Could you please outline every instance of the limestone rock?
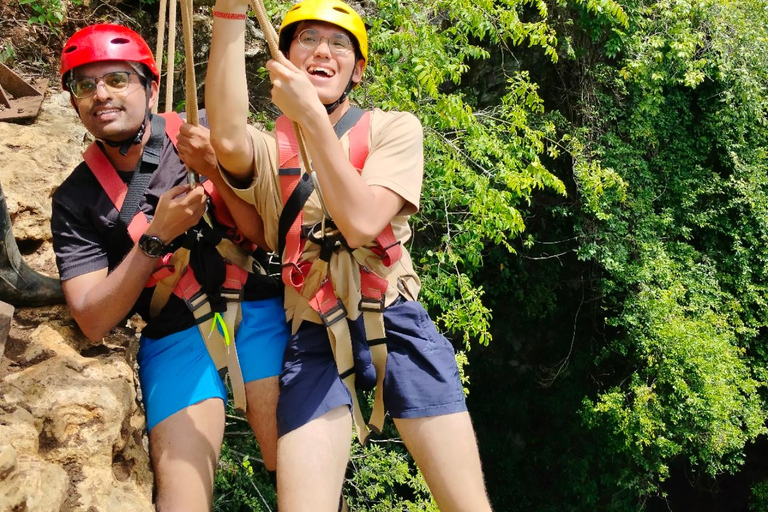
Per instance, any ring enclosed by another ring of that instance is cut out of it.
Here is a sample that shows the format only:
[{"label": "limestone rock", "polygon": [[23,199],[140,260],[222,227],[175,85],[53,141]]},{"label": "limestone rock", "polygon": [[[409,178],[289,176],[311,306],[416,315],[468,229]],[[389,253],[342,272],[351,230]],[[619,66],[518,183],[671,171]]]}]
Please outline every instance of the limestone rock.
[{"label": "limestone rock", "polygon": [[[133,328],[116,329],[100,343],[91,343],[80,331],[65,306],[15,309],[0,364],[0,511],[10,510],[87,512],[109,510],[154,511],[151,501],[153,478],[145,445],[145,419],[137,397],[135,362],[138,341]],[[46,100],[36,121],[29,125],[0,123],[0,177],[7,199],[16,237],[25,260],[36,270],[55,276],[56,270],[50,240],[50,195],[81,160],[81,153],[90,141],[69,102],[68,94],[58,93]]]}]

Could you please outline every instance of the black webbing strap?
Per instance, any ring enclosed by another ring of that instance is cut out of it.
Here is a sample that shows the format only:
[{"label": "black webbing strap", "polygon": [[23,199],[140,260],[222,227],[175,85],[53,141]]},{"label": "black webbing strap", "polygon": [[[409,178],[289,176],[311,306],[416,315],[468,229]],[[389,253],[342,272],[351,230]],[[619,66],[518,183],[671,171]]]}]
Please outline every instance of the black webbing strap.
[{"label": "black webbing strap", "polygon": [[140,163],[132,177],[121,209],[119,213],[119,219],[126,227],[130,225],[133,218],[139,210],[140,205],[152,176],[158,165],[165,138],[165,120],[160,116],[151,116],[151,135],[143,151]]},{"label": "black webbing strap", "polygon": [[[278,255],[282,258],[288,231],[293,224],[299,213],[314,190],[314,185],[310,175],[306,173],[301,176],[298,184],[285,203],[279,219],[278,244]],[[338,122],[334,126],[334,130],[339,140],[358,122],[366,111],[355,106],[351,106]]]}]

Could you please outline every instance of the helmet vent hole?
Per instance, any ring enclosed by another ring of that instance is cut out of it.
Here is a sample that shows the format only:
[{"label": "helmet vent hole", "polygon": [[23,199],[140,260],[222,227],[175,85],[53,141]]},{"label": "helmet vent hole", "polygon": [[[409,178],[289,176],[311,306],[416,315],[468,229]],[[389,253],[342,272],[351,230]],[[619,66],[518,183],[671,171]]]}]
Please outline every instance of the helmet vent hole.
[{"label": "helmet vent hole", "polygon": [[128,44],[130,41],[128,39],[124,38],[113,38],[110,42],[113,44]]},{"label": "helmet vent hole", "polygon": [[64,53],[71,53],[77,50],[78,47],[74,45],[72,46],[70,46],[64,50]]},{"label": "helmet vent hole", "polygon": [[333,7],[334,10],[340,12],[344,14],[349,14],[349,11],[340,7]]}]

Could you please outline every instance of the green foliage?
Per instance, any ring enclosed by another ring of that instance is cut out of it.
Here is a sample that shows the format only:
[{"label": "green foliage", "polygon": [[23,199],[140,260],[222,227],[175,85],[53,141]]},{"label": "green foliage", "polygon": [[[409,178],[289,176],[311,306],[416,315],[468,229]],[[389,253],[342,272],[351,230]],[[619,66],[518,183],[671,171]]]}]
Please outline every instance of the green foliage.
[{"label": "green foliage", "polygon": [[16,52],[11,42],[4,42],[0,48],[0,62],[10,66],[16,59]]},{"label": "green foliage", "polygon": [[[384,0],[377,3],[379,12],[369,20],[372,59],[366,74],[370,81],[355,97],[361,103],[382,108],[410,111],[419,117],[425,129],[425,175],[420,216],[413,222],[416,229],[414,251],[424,283],[423,299],[440,313],[437,320],[448,330],[461,336],[467,349],[474,340],[486,345],[491,339],[491,310],[484,302],[485,288],[480,281],[486,254],[492,249],[515,253],[510,241],[526,229],[520,209],[526,205],[535,191],[547,189],[564,194],[564,184],[547,170],[541,160],[545,137],[554,133],[551,124],[536,126],[536,118],[544,111],[537,87],[524,72],[503,68],[502,100],[496,105],[481,105],[478,98],[461,87],[473,62],[488,60],[492,46],[526,43],[538,47],[552,59],[556,59],[554,34],[543,19],[548,9],[543,1],[477,2],[451,2],[403,3]],[[523,21],[519,12],[528,6],[536,10],[538,20]]]},{"label": "green foliage", "polygon": [[[765,46],[766,2],[747,2],[667,0],[629,3],[627,25],[618,36],[614,29],[595,39],[600,22],[584,22],[592,40],[605,43],[605,56],[618,58],[615,65],[606,60],[607,67],[592,66],[586,96],[596,101],[583,105],[585,125],[571,131],[583,161],[576,160],[572,176],[579,195],[579,210],[575,223],[579,239],[578,258],[597,266],[599,292],[608,335],[595,360],[596,368],[604,368],[595,397],[584,397],[581,418],[603,448],[593,463],[612,468],[607,487],[632,493],[640,503],[645,497],[664,494],[662,483],[670,476],[670,462],[684,458],[694,473],[711,476],[739,470],[745,445],[765,433],[766,410],[761,393],[765,352],[758,338],[766,325],[766,203],[768,196],[765,159],[767,144],[765,125],[766,55],[745,50],[748,44]],[[611,458],[621,461],[618,467],[607,461]]]},{"label": "green foliage", "polygon": [[228,421],[218,467],[215,475],[213,505],[213,510],[217,512],[269,512],[277,510],[276,493],[260,458],[260,453],[255,437],[244,418],[233,414],[230,400],[228,410]]},{"label": "green foliage", "polygon": [[65,7],[60,0],[18,0],[20,5],[25,5],[30,7],[33,13],[28,19],[28,24],[37,24],[46,26],[56,33],[60,33],[60,26],[64,19],[65,11]]},{"label": "green foliage", "polygon": [[751,497],[749,505],[749,510],[752,512],[768,512],[768,480],[762,480],[754,485],[751,490]]}]

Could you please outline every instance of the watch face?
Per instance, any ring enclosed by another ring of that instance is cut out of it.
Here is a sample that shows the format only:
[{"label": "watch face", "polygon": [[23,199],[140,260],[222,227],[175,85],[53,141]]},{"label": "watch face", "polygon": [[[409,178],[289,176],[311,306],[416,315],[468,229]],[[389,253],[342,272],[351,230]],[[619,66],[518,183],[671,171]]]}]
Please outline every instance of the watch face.
[{"label": "watch face", "polygon": [[154,257],[159,257],[163,255],[166,250],[166,246],[159,237],[145,235],[141,237],[139,245],[143,252],[149,256]]}]

